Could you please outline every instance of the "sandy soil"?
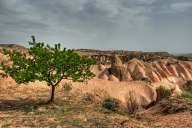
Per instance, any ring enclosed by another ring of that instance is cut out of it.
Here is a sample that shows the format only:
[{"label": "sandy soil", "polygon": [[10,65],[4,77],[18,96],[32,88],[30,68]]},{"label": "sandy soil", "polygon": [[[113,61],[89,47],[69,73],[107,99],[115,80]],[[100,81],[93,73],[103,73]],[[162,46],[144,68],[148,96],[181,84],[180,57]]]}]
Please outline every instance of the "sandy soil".
[{"label": "sandy soil", "polygon": [[[85,101],[82,96],[69,92],[64,91],[62,85],[56,89],[56,99],[54,104],[47,105],[46,102],[49,97],[50,90],[48,86],[44,83],[37,82],[26,85],[19,85],[10,79],[8,78],[0,81],[0,127],[65,127],[70,128],[77,127],[87,128],[91,127],[100,128],[155,128],[190,128],[192,125],[192,115],[190,111],[181,112],[174,114],[170,114],[152,113],[148,112],[143,115],[136,118],[132,117],[125,113],[116,113],[102,108],[99,104],[95,104],[91,102]],[[87,85],[83,84],[78,85],[85,88]],[[77,83],[73,86],[78,86]],[[105,84],[101,82],[97,83]],[[93,84],[93,80],[91,83]]]}]

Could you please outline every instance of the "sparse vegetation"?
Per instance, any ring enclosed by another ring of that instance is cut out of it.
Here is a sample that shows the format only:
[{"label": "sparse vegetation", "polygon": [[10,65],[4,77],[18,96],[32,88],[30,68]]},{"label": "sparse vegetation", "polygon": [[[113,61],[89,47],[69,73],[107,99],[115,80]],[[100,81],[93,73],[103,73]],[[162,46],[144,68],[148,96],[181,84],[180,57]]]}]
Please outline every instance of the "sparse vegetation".
[{"label": "sparse vegetation", "polygon": [[188,53],[184,54],[177,54],[175,55],[177,59],[185,61],[190,61],[192,58],[192,53]]},{"label": "sparse vegetation", "polygon": [[157,91],[157,101],[159,101],[165,98],[169,98],[167,97],[171,96],[171,90],[168,89],[163,86],[159,86],[161,87],[158,87],[156,91]]},{"label": "sparse vegetation", "polygon": [[192,103],[192,93],[191,91],[187,91],[183,90],[183,92],[181,96],[173,97],[169,97],[168,92],[163,89],[160,90],[164,93],[160,93],[165,95],[164,96],[164,97],[159,98],[158,102],[159,101],[156,105],[161,107],[160,108],[160,109],[157,111],[163,114],[174,114],[184,112],[191,111]]},{"label": "sparse vegetation", "polygon": [[182,97],[191,98],[192,98],[192,91],[183,91],[182,96]]},{"label": "sparse vegetation", "polygon": [[176,97],[183,102],[191,107],[192,107],[192,91],[190,90],[191,91],[187,90],[184,90],[181,96],[180,97]]},{"label": "sparse vegetation", "polygon": [[[29,107],[22,105],[17,109],[14,109],[10,111],[9,112],[7,107],[3,112],[2,109],[3,104],[0,104],[0,113],[5,113],[1,115],[0,122],[0,127],[60,127],[88,127],[92,128],[114,127],[119,127],[121,122],[129,119],[129,117],[120,115],[117,113],[111,110],[106,109],[100,106],[100,108],[95,104],[94,103],[90,104],[84,104],[84,103],[81,98],[75,95],[70,94],[62,93],[57,100],[55,100],[54,104],[44,105],[46,104],[36,105],[33,102]],[[69,97],[70,95],[71,99],[69,100],[65,100],[65,97]],[[63,92],[62,88],[59,88],[58,92]],[[36,92],[41,94],[47,92]],[[13,104],[12,107],[17,106],[17,104]],[[95,109],[102,109],[101,111],[97,110]],[[7,115],[11,115],[8,118]],[[21,93],[25,93],[27,92],[23,92]]]},{"label": "sparse vegetation", "polygon": [[110,122],[108,120],[104,119],[93,119],[92,121],[94,126],[96,126],[98,128],[106,127]]},{"label": "sparse vegetation", "polygon": [[186,111],[188,108],[186,104],[182,102],[177,99],[173,99],[175,98],[171,99],[171,98],[167,100],[162,102],[161,103],[162,108],[161,113],[164,114],[173,114]]},{"label": "sparse vegetation", "polygon": [[24,83],[33,82],[36,80],[42,81],[46,81],[47,85],[51,87],[51,96],[48,102],[54,102],[55,87],[59,85],[60,81],[65,78],[66,79],[70,79],[74,81],[78,81],[80,82],[84,81],[93,77],[94,75],[90,70],[90,66],[95,63],[95,60],[91,58],[83,56],[81,56],[72,50],[64,48],[62,50],[60,44],[56,44],[54,48],[48,45],[46,45],[42,42],[36,42],[35,38],[36,37],[32,36],[32,42],[29,42],[30,46],[28,54],[23,54],[19,52],[15,51],[12,52],[4,49],[4,54],[8,54],[13,62],[11,66],[4,63],[2,63],[3,70],[14,79],[18,83]]},{"label": "sparse vegetation", "polygon": [[103,107],[107,109],[115,111],[116,110],[119,108],[119,104],[120,104],[118,100],[113,98],[108,98],[104,100],[102,104]]},{"label": "sparse vegetation", "polygon": [[[151,90],[144,88],[147,83],[152,83],[148,76],[144,77],[140,77],[140,81],[134,82],[132,87],[131,85],[131,81],[118,83],[117,81],[113,81],[101,80],[102,85],[97,83],[99,83],[97,79],[92,80],[87,84],[95,86],[81,87],[71,86],[78,83],[67,82],[68,80],[60,87],[56,88],[58,95],[55,99],[53,87],[57,87],[59,85],[59,81],[63,78],[70,79],[74,81],[83,81],[92,78],[94,75],[89,71],[90,65],[95,62],[90,58],[80,56],[71,50],[61,49],[59,44],[54,47],[44,46],[44,43],[36,43],[35,38],[33,38],[32,46],[29,50],[29,53],[25,52],[20,54],[15,51],[12,52],[4,50],[4,53],[9,54],[14,65],[6,65],[6,62],[2,65],[8,75],[15,79],[17,83],[25,83],[20,85],[16,84],[10,77],[4,77],[2,73],[0,76],[0,102],[0,127],[80,127],[89,127],[93,128],[114,127],[125,127],[144,128],[148,127],[153,128],[162,127],[186,127],[191,126],[192,96],[191,86],[192,81],[188,80],[181,96],[175,97],[171,96],[173,91],[175,95],[175,90],[170,90],[164,87],[170,87],[168,86],[161,86],[157,89],[158,99],[157,97],[158,102],[154,101],[156,97],[156,93],[151,93]],[[49,95],[48,88],[52,88],[51,94],[52,94],[51,98],[54,98],[54,103],[48,105],[44,103]],[[120,79],[122,79],[126,72],[124,68],[118,69],[120,71],[116,71]],[[92,70],[102,72],[108,68],[109,70],[106,74],[112,74],[112,70],[108,66],[104,66],[98,70]],[[156,103],[149,106],[150,107],[140,108],[140,107],[153,101]],[[36,80],[46,81],[49,87],[46,87],[44,82],[32,82]],[[177,61],[172,63],[168,63],[168,66],[180,64]],[[129,84],[129,83],[133,90],[128,93],[130,88],[123,88]],[[133,87],[133,86],[142,85],[142,88]],[[142,89],[141,94],[135,93],[141,91],[138,89]],[[117,97],[118,99],[110,97],[112,96]],[[106,88],[101,88],[104,84]],[[64,60],[60,58],[64,56]],[[33,81],[26,85],[29,81]],[[122,102],[126,99],[126,103]],[[86,62],[90,60],[93,62]],[[42,83],[43,86],[38,85]],[[186,67],[190,67],[188,64]],[[134,75],[138,76],[139,74]]]},{"label": "sparse vegetation", "polygon": [[136,114],[137,110],[138,112],[139,106],[139,105],[136,100],[135,95],[136,95],[134,91],[130,91],[127,98],[127,112],[130,114]]}]

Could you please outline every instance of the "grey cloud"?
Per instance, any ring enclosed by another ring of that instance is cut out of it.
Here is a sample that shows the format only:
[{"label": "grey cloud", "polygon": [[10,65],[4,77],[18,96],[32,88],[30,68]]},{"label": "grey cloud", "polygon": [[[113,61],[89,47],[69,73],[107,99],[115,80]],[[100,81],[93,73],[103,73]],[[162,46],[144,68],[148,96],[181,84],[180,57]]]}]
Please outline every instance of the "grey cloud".
[{"label": "grey cloud", "polygon": [[[35,34],[41,40],[55,43],[56,42],[64,42],[64,45],[71,48],[85,48],[108,49],[143,50],[167,50],[173,52],[183,52],[190,51],[189,46],[191,46],[190,41],[192,39],[190,35],[192,32],[191,26],[192,16],[190,16],[190,4],[178,5],[181,0],[168,0],[164,1],[156,0],[61,0],[0,0],[0,42],[25,42],[31,34]],[[188,8],[181,14],[176,13],[172,8]],[[182,41],[182,47],[172,47],[172,45],[176,45],[180,46]],[[183,2],[189,3],[189,0],[183,0]]]},{"label": "grey cloud", "polygon": [[171,8],[176,11],[188,11],[186,10],[191,9],[192,11],[192,2],[179,2],[171,4]]}]

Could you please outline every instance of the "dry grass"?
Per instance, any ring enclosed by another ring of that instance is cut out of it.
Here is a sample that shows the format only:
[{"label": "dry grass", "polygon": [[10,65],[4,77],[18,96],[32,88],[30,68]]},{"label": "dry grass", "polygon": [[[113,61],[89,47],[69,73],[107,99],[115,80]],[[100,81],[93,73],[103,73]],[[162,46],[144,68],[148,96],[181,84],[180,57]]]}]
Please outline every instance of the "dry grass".
[{"label": "dry grass", "polygon": [[130,114],[134,114],[132,115],[136,114],[139,108],[139,105],[136,100],[135,95],[136,95],[134,91],[130,91],[127,98],[127,112]]},{"label": "dry grass", "polygon": [[167,97],[171,96],[172,93],[171,90],[168,89],[163,86],[159,86],[161,87],[157,88],[156,92],[157,90],[157,101],[159,101],[165,98],[169,98]]},{"label": "dry grass", "polygon": [[[62,87],[57,88],[55,103],[47,105],[46,102],[49,96],[49,87],[41,85],[37,86],[24,85],[17,86],[19,85],[8,86],[2,90],[2,84],[0,87],[0,96],[1,94],[0,101],[0,127],[56,127],[58,126],[70,128],[73,127],[80,127],[84,128],[93,127],[93,128],[114,127],[129,126],[139,128],[146,128],[142,124],[133,119],[131,119],[127,116],[125,116],[115,113],[108,114],[101,111],[98,111],[99,107],[98,105],[88,101],[84,100],[82,96],[69,93],[71,92],[65,93]],[[125,121],[127,123],[120,124]]]},{"label": "dry grass", "polygon": [[[192,117],[189,112],[180,113],[172,115],[144,115],[142,119],[139,120],[131,117],[126,113],[121,113],[103,108],[101,104],[95,104],[94,100],[90,102],[92,98],[74,94],[70,92],[66,93],[65,92],[62,87],[57,88],[56,93],[56,98],[54,103],[49,105],[45,104],[49,97],[49,88],[43,84],[37,83],[31,83],[31,85],[17,85],[10,81],[4,86],[2,83],[0,86],[0,127],[6,128],[9,127],[56,127],[58,126],[68,128],[90,128],[127,128],[155,128],[160,125],[163,127],[168,127],[172,120],[180,122],[177,125],[177,127],[183,126],[183,127],[187,126],[192,125],[188,120],[192,119]],[[179,117],[181,118],[179,121]]]}]

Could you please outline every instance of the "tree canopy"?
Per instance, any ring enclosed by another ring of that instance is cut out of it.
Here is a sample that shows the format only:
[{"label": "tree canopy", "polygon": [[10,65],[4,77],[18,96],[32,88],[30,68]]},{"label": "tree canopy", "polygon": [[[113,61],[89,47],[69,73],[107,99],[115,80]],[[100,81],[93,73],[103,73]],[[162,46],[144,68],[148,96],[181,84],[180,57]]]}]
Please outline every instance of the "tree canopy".
[{"label": "tree canopy", "polygon": [[59,86],[58,85],[62,79],[68,79],[81,82],[89,79],[95,76],[94,75],[90,70],[91,65],[96,63],[95,59],[88,57],[79,55],[79,54],[70,49],[65,48],[61,48],[61,44],[55,44],[54,48],[49,45],[45,45],[45,43],[41,42],[36,42],[35,38],[36,37],[32,36],[32,42],[28,42],[30,47],[28,51],[28,54],[24,54],[20,52],[16,51],[12,51],[4,50],[4,54],[8,54],[10,57],[13,63],[10,67],[5,64],[3,64],[3,68],[7,74],[11,76],[17,83],[24,83],[33,82],[36,80],[42,81],[46,81],[48,86],[52,86],[52,95],[50,100],[53,101],[54,96],[54,92],[55,86]]}]

